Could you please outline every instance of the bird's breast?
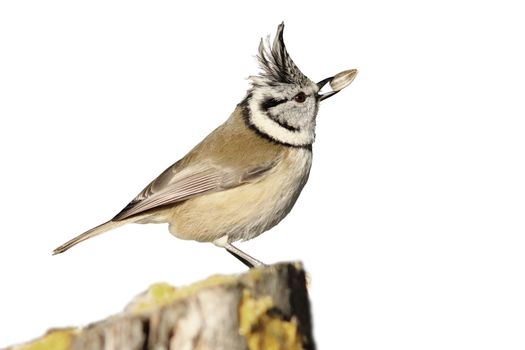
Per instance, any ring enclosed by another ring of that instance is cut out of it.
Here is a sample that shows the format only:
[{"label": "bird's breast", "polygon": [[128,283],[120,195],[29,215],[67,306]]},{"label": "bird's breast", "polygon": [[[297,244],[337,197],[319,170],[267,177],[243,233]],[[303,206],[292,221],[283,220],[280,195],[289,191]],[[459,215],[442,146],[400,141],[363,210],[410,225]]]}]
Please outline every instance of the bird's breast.
[{"label": "bird's breast", "polygon": [[255,182],[242,185],[228,190],[211,193],[193,198],[173,208],[170,223],[170,232],[179,238],[203,241],[213,241],[227,235],[230,242],[251,239],[272,227],[282,220],[292,208],[308,178],[312,160],[312,154],[310,150],[302,148],[289,148],[278,163],[266,176]]}]

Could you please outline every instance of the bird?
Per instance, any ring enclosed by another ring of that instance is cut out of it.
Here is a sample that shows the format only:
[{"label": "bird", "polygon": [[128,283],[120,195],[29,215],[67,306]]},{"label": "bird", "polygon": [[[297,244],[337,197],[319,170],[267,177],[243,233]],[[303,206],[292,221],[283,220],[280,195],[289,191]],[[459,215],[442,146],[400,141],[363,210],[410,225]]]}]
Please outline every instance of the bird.
[{"label": "bird", "polygon": [[[79,235],[53,250],[53,255],[62,253],[79,243],[105,232],[130,223],[167,223],[169,232],[177,238],[202,242],[210,242],[224,249],[250,268],[265,264],[235,246],[233,242],[250,240],[278,224],[291,211],[308,179],[312,162],[312,145],[315,140],[316,119],[321,102],[339,92],[353,81],[357,73],[356,69],[347,70],[315,83],[302,73],[290,56],[286,48],[283,37],[284,21],[278,27],[272,44],[269,37],[260,40],[257,57],[260,70],[258,74],[248,78],[251,84],[244,97],[227,120],[213,131],[178,161],[169,167],[150,183],[127,205],[110,220]],[[328,82],[332,91],[320,92]]]}]

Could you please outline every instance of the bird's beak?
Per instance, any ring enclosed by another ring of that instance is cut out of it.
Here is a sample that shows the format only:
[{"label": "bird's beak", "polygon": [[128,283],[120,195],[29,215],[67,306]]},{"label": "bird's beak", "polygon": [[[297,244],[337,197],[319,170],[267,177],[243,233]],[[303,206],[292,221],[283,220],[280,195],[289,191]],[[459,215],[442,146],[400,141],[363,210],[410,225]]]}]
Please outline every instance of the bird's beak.
[{"label": "bird's beak", "polygon": [[334,95],[352,83],[356,76],[358,72],[356,69],[351,69],[339,73],[332,77],[327,78],[317,83],[320,91],[327,82],[333,90],[319,95],[319,100],[321,101],[330,97]]}]

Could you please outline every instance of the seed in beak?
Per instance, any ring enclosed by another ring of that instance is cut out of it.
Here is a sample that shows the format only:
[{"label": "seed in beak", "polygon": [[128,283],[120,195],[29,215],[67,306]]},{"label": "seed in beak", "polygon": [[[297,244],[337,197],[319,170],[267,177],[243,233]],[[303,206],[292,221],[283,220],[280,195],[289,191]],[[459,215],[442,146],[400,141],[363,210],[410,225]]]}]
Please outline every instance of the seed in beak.
[{"label": "seed in beak", "polygon": [[333,91],[339,91],[350,85],[355,78],[358,72],[356,69],[351,69],[339,73],[334,76],[330,81],[329,83]]}]

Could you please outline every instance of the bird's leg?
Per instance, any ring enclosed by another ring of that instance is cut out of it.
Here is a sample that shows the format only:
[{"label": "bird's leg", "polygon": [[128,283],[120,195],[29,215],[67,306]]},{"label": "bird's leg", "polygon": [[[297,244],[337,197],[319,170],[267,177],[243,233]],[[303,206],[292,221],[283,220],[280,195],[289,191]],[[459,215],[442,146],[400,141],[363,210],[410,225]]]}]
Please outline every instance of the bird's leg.
[{"label": "bird's leg", "polygon": [[237,248],[231,244],[227,242],[224,246],[224,247],[227,251],[239,260],[244,264],[250,268],[256,267],[259,266],[264,266],[265,264]]}]

